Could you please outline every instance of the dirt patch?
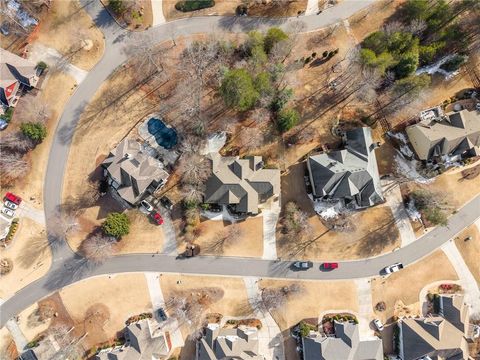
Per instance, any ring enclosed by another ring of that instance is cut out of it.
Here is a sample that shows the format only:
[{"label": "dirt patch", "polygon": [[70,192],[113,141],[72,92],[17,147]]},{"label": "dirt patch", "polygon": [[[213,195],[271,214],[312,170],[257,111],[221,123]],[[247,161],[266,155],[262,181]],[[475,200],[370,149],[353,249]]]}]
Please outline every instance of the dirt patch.
[{"label": "dirt patch", "polygon": [[317,319],[321,312],[331,310],[350,310],[354,312],[358,312],[358,304],[355,284],[351,281],[336,281],[332,282],[318,281],[300,281],[272,280],[260,280],[259,285],[261,289],[267,288],[289,286],[292,284],[301,284],[304,288],[300,296],[293,296],[288,298],[284,306],[272,312],[272,315],[279,325],[281,330],[286,330],[307,318],[313,318]]},{"label": "dirt patch", "polygon": [[[195,239],[195,243],[200,245],[202,255],[214,255],[231,256],[260,257],[263,253],[263,217],[259,216],[254,218],[249,218],[244,221],[236,223],[240,233],[239,237],[231,240],[227,237],[224,241],[217,238],[216,235],[222,232],[228,231],[232,224],[224,221],[205,220],[201,222],[198,229],[199,235]],[[184,251],[183,245],[178,251]]]},{"label": "dirt patch", "polygon": [[[478,225],[473,224],[460,233],[455,240],[455,243],[463,258],[472,274],[475,278],[480,287],[480,264],[478,260],[480,257],[480,233]],[[464,240],[469,236],[473,237],[467,241]]]},{"label": "dirt patch", "polygon": [[17,359],[19,354],[17,352],[15,343],[8,329],[4,326],[4,327],[0,329],[0,358],[7,360],[13,360]]},{"label": "dirt patch", "polygon": [[409,306],[419,302],[419,294],[422,288],[430,283],[441,280],[458,280],[455,270],[444,253],[439,249],[432,254],[416,263],[407,267],[401,271],[393,274],[387,278],[379,277],[372,279],[372,296],[373,304],[383,301],[386,305],[385,311],[381,312],[375,311],[376,315],[384,322],[391,322],[394,311],[396,301],[401,300],[405,306]]},{"label": "dirt patch", "polygon": [[51,253],[44,227],[30,219],[23,217],[20,221],[18,230],[12,243],[6,248],[0,247],[0,258],[6,257],[12,259],[13,263],[13,270],[8,274],[0,277],[0,298],[6,299],[25,286],[45,275],[50,267],[51,263]]},{"label": "dirt patch", "polygon": [[89,70],[98,62],[102,55],[104,50],[104,45],[103,34],[95,26],[92,20],[86,12],[81,7],[77,0],[71,1],[53,1],[49,11],[43,21],[41,21],[36,32],[32,35],[31,39],[36,40],[45,45],[55,49],[67,58],[69,62],[85,70]]},{"label": "dirt patch", "polygon": [[116,336],[125,326],[125,321],[131,316],[152,310],[147,284],[143,274],[122,274],[87,279],[65,288],[60,291],[60,296],[71,317],[79,329],[84,329],[89,332],[83,341],[84,348],[88,349],[99,343],[105,342]]}]

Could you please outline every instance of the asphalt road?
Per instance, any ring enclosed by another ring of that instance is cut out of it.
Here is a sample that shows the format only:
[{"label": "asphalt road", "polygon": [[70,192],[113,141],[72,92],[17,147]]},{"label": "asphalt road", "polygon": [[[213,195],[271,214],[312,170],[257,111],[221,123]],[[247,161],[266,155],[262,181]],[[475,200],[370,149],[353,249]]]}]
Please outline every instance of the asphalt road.
[{"label": "asphalt road", "polygon": [[[7,320],[32,304],[51,293],[77,281],[93,276],[125,272],[141,272],[145,271],[234,276],[250,276],[320,280],[349,279],[378,275],[380,270],[388,265],[399,261],[407,265],[419,260],[440,246],[476,220],[480,214],[480,196],[471,201],[451,217],[448,227],[436,228],[410,245],[387,255],[358,261],[341,262],[339,269],[329,272],[319,271],[320,263],[315,263],[312,269],[302,272],[296,272],[289,270],[291,262],[277,262],[259,259],[245,258],[204,257],[182,260],[167,255],[143,254],[116,256],[97,266],[76,255],[63,239],[55,239],[52,235],[58,208],[62,201],[63,180],[71,142],[80,116],[92,97],[105,80],[128,58],[124,50],[130,41],[150,41],[152,37],[159,42],[167,40],[174,36],[211,32],[217,29],[224,31],[237,32],[266,27],[274,25],[288,27],[296,18],[279,20],[224,17],[204,17],[180,20],[158,26],[146,32],[132,34],[119,27],[106,12],[97,0],[83,0],[82,3],[104,34],[106,44],[104,56],[83,81],[68,102],[58,124],[50,153],[44,188],[44,201],[47,227],[52,244],[53,262],[49,271],[45,276],[23,288],[0,306],[0,327],[3,327]],[[348,17],[370,4],[372,0],[345,1],[319,15],[314,15],[300,18],[306,24],[304,32],[328,26]]]}]

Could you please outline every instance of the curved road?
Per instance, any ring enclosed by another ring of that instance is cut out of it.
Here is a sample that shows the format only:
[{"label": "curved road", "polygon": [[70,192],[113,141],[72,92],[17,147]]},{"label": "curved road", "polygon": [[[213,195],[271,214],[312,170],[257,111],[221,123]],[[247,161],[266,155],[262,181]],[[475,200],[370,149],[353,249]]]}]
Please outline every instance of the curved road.
[{"label": "curved road", "polygon": [[[247,258],[201,257],[185,260],[178,260],[171,256],[152,254],[140,254],[116,256],[99,266],[95,266],[75,254],[63,239],[52,239],[53,262],[49,271],[45,276],[23,288],[0,306],[0,327],[4,326],[8,319],[52,292],[80,280],[93,276],[113,273],[150,271],[237,276],[249,276],[330,280],[359,278],[378,275],[381,268],[399,261],[407,265],[420,259],[449,240],[480,216],[480,196],[478,196],[452,216],[448,227],[436,228],[410,245],[392,253],[378,257],[357,261],[342,262],[337,270],[330,272],[322,272],[318,270],[320,264],[316,263],[313,269],[305,272],[292,272],[289,268],[291,262],[277,262],[259,259]],[[67,104],[58,124],[50,153],[45,182],[44,197],[46,219],[50,238],[58,207],[62,202],[63,180],[72,137],[81,114],[97,90],[116,68],[128,59],[124,49],[132,34],[121,28],[114,22],[97,0],[81,0],[85,7],[105,36],[105,52],[103,57],[80,85]],[[171,39],[172,35],[176,36],[215,31],[216,28],[230,32],[242,32],[274,25],[286,27],[297,19],[261,19],[225,17],[200,17],[167,23],[135,35],[135,40],[140,42],[143,37],[147,41],[150,33],[159,42]],[[308,16],[300,18],[306,25],[305,31],[317,29],[339,22],[369,5],[373,0],[345,1],[319,15]]]}]

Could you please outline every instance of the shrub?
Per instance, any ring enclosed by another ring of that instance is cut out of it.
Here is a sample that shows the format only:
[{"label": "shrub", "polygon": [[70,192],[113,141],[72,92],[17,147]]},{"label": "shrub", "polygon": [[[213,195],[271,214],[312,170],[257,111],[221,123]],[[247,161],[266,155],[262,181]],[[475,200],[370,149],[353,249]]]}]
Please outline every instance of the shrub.
[{"label": "shrub", "polygon": [[328,56],[328,51],[324,51],[322,54],[322,57],[325,58]]},{"label": "shrub", "polygon": [[298,122],[300,117],[298,112],[294,109],[292,108],[288,108],[290,109],[285,109],[279,112],[277,118],[278,129],[282,132],[282,133],[287,131],[294,127]]},{"label": "shrub", "polygon": [[6,122],[10,122],[11,119],[13,115],[14,109],[13,107],[8,107],[4,113],[5,114],[0,115],[0,118],[6,121]]},{"label": "shrub", "polygon": [[21,124],[20,128],[22,132],[25,136],[38,143],[42,142],[45,138],[47,135],[47,131],[46,127],[42,123],[36,122],[29,122]]},{"label": "shrub", "polygon": [[267,54],[272,50],[275,45],[276,44],[284,40],[288,39],[288,35],[282,30],[281,29],[276,27],[273,27],[268,30],[266,35],[264,39],[264,49]]},{"label": "shrub", "polygon": [[305,57],[304,63],[306,64],[310,62],[311,61],[311,57],[307,57],[306,59]]},{"label": "shrub", "polygon": [[109,214],[108,214],[106,219],[102,225],[102,228],[106,235],[112,236],[118,238],[119,238],[129,233],[129,227],[130,223],[128,218],[126,214],[114,212]]},{"label": "shrub", "polygon": [[299,327],[300,335],[303,337],[305,337],[309,335],[310,331],[316,331],[317,329],[317,327],[313,325],[307,323],[303,321],[299,323]]},{"label": "shrub", "polygon": [[175,4],[175,9],[179,11],[186,12],[194,11],[206,8],[212,7],[216,4],[214,0],[186,0],[184,1],[180,1]]},{"label": "shrub", "polygon": [[43,71],[48,68],[48,66],[45,62],[41,61],[37,63],[36,67],[42,71]]},{"label": "shrub", "polygon": [[316,52],[313,52],[311,55],[312,58],[316,58],[317,54]]}]

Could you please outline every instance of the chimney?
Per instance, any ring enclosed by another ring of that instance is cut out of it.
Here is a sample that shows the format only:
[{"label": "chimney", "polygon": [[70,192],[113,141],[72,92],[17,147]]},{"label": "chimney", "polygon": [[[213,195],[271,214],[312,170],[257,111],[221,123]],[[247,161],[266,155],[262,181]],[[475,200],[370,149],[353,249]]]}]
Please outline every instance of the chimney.
[{"label": "chimney", "polygon": [[125,153],[124,157],[125,159],[129,159],[133,156],[129,153]]}]

